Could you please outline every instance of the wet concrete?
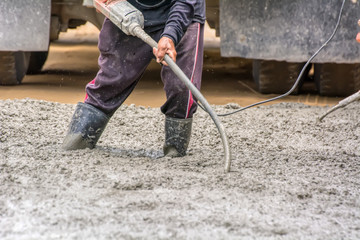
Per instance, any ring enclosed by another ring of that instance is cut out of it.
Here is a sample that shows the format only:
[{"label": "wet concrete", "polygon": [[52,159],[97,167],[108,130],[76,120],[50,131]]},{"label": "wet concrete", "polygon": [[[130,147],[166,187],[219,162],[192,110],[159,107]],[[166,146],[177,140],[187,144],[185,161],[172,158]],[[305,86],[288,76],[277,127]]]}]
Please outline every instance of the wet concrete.
[{"label": "wet concrete", "polygon": [[[360,239],[360,152],[359,143],[360,137],[359,110],[358,105],[351,105],[330,116],[322,124],[316,124],[316,118],[329,108],[292,103],[286,103],[255,108],[222,120],[228,133],[233,156],[231,173],[224,173],[222,145],[212,120],[200,110],[195,117],[192,137],[187,157],[173,159],[162,157],[164,118],[158,108],[123,106],[110,121],[96,148],[64,152],[59,148],[76,105],[26,99],[0,101],[0,231],[1,239],[219,239]],[[238,107],[237,105],[215,106],[217,112],[225,112]]]}]

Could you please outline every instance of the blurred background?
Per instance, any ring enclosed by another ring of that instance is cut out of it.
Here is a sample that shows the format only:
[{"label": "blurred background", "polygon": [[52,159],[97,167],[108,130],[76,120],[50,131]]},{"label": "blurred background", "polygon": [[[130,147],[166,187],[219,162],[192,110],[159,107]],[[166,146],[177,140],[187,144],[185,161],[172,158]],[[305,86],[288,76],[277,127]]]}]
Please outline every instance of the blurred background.
[{"label": "blurred background", "polygon": [[[70,29],[65,33],[60,33],[59,39],[51,43],[47,60],[40,73],[36,74],[26,75],[21,85],[9,86],[0,86],[0,99],[16,99],[29,98],[73,104],[83,100],[85,96],[85,85],[95,77],[98,70],[97,59],[99,55],[97,44],[99,30],[89,22],[75,29]],[[257,91],[251,75],[252,67],[250,60],[239,58],[224,58],[220,56],[220,43],[219,38],[215,36],[215,31],[206,24],[205,39],[205,48],[203,78],[201,91],[211,104],[220,104],[235,103],[245,105],[274,96],[276,94],[262,94]],[[156,62],[152,62],[143,77],[134,91],[124,104],[134,104],[143,106],[158,107],[164,103],[165,97],[160,76],[160,66]],[[324,105],[336,103],[339,98],[318,96],[310,84],[307,93],[288,97],[283,101],[302,102],[312,105]]]}]

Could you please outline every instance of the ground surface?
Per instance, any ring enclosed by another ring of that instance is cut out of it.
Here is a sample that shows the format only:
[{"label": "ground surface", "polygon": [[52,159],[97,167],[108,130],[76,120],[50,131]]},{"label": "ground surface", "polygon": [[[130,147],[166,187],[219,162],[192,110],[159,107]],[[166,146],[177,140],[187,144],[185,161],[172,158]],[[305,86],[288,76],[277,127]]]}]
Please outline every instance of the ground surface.
[{"label": "ground surface", "polygon": [[[360,126],[359,122],[360,108],[355,104],[326,117],[323,123],[316,124],[316,118],[328,108],[292,103],[285,103],[252,109],[222,120],[229,135],[233,157],[231,173],[224,173],[222,145],[214,125],[204,112],[200,111],[196,114],[188,156],[175,159],[162,157],[161,149],[164,138],[163,134],[164,120],[158,108],[123,106],[113,117],[95,149],[91,150],[61,151],[60,146],[75,107],[73,104],[64,104],[28,99],[23,100],[0,100],[0,239],[327,239],[360,239]],[[216,106],[216,112],[229,111],[237,105]]]}]

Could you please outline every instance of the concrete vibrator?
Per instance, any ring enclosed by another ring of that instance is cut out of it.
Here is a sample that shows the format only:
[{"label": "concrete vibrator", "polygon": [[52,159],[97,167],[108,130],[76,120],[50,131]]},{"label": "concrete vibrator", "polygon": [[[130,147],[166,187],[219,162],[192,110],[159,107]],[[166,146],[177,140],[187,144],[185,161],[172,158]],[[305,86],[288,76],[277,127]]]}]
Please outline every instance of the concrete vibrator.
[{"label": "concrete vibrator", "polygon": [[[100,0],[94,0],[94,4],[97,10],[104,14],[109,19],[126,34],[138,37],[153,48],[157,48],[157,42],[150,37],[143,29],[144,25],[144,18],[142,13],[137,9],[125,0],[110,0],[105,2]],[[166,54],[164,60],[177,76],[186,86],[192,93],[197,100],[201,103],[213,120],[220,134],[223,145],[225,157],[225,162],[224,167],[226,172],[230,172],[231,162],[231,154],[228,139],[224,128],[217,115],[213,110],[207,101],[197,88],[193,85],[189,79],[171,58]]]}]

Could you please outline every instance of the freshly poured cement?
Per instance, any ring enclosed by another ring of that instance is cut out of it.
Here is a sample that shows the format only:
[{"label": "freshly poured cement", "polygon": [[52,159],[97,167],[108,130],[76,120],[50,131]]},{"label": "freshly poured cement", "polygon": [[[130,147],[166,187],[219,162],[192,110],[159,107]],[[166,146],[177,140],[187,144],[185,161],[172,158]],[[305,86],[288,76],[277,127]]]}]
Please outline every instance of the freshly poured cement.
[{"label": "freshly poured cement", "polygon": [[[192,138],[187,157],[173,159],[162,157],[164,117],[158,109],[129,106],[123,106],[113,117],[95,149],[64,152],[60,147],[75,106],[35,100],[0,100],[0,239],[360,239],[360,105],[355,103],[328,116],[323,123],[317,124],[315,119],[329,108],[289,103],[256,108],[222,119],[229,136],[233,157],[232,173],[226,174],[223,170],[223,151],[221,141],[212,120],[200,109],[195,117]],[[229,111],[239,106],[231,105],[214,107],[218,113]]]}]

